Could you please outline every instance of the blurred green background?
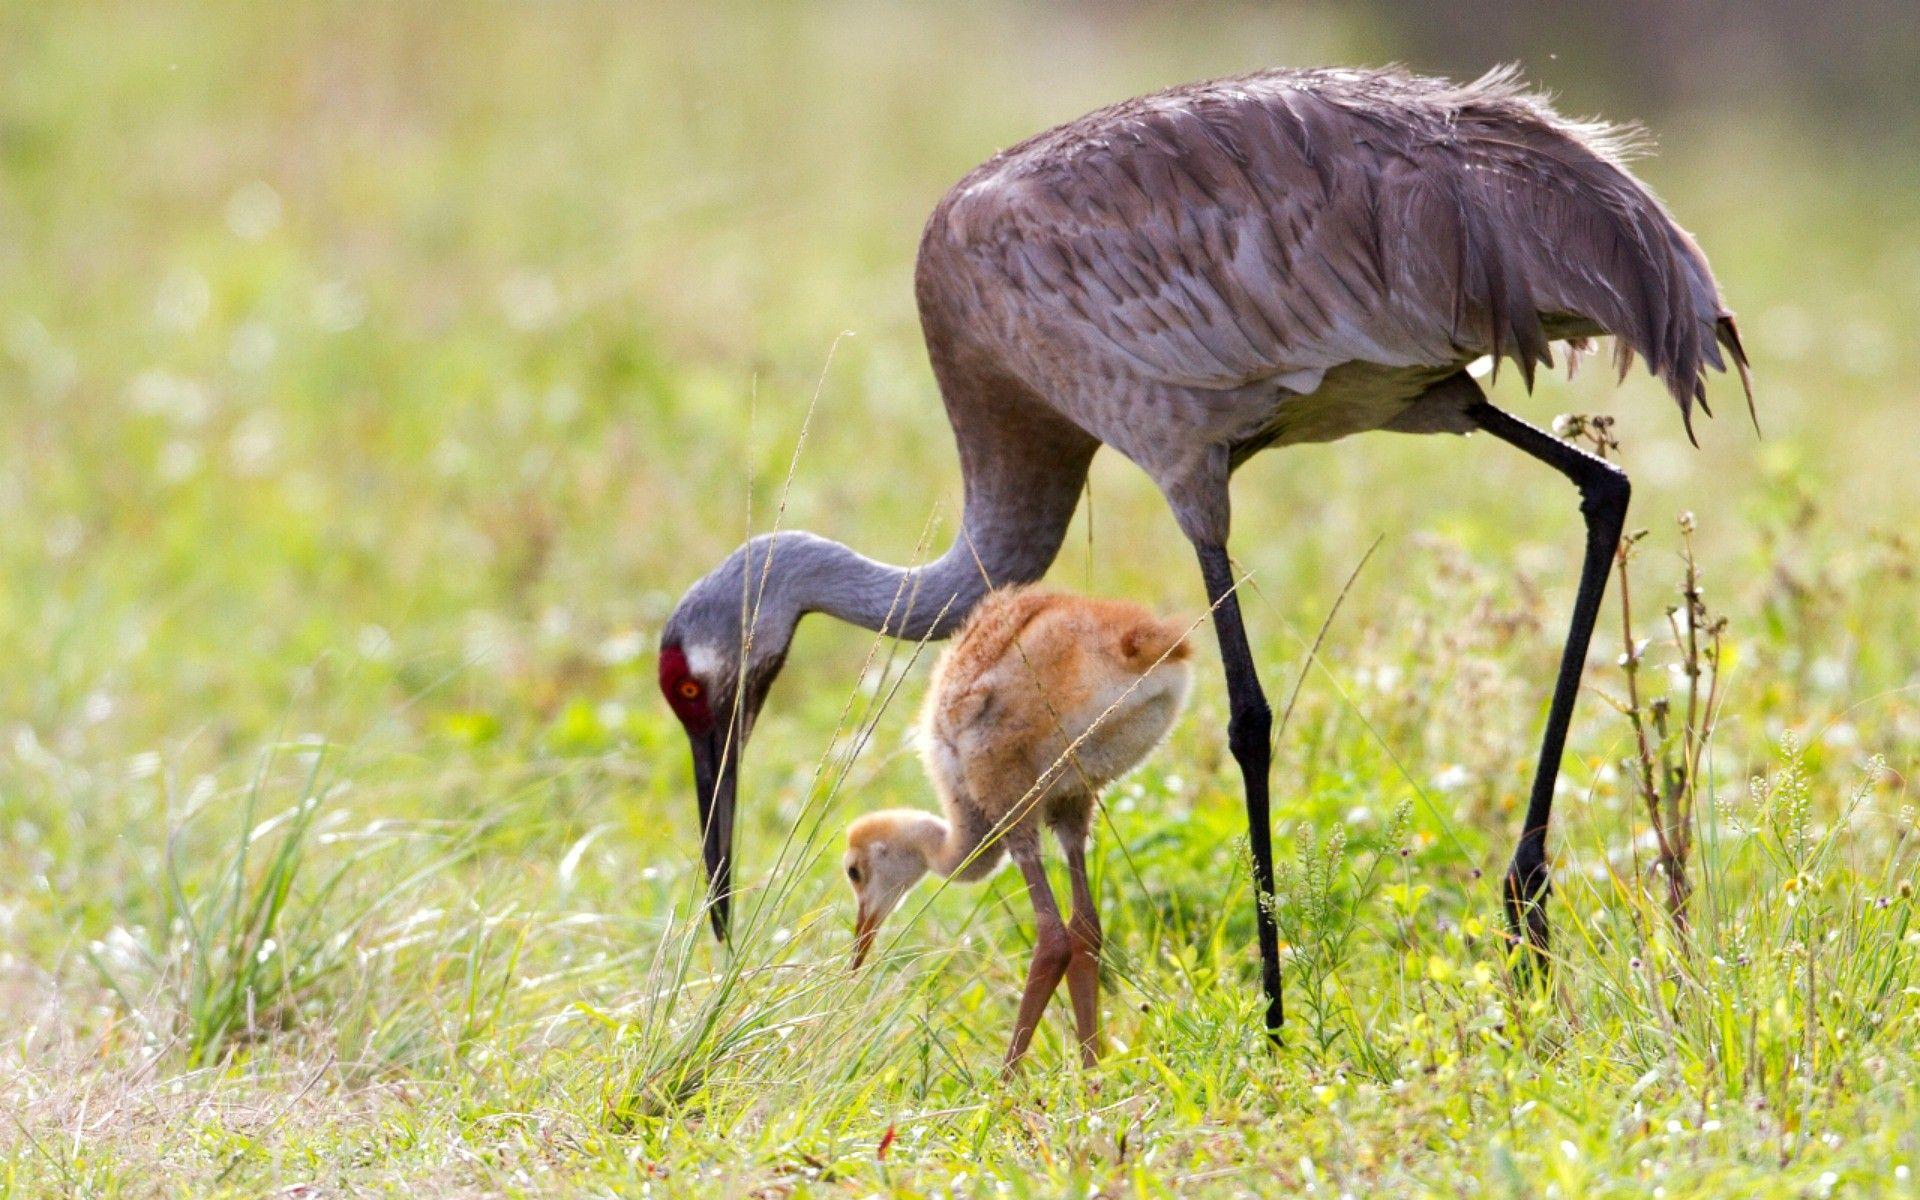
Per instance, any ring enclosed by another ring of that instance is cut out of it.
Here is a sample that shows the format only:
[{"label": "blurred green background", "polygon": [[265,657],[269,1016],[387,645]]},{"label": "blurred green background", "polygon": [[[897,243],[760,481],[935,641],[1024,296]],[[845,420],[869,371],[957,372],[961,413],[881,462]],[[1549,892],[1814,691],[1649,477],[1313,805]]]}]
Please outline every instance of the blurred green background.
[{"label": "blurred green background", "polygon": [[[1646,123],[1660,148],[1638,168],[1707,250],[1754,358],[1763,439],[1724,382],[1695,452],[1660,389],[1639,374],[1617,388],[1604,369],[1544,380],[1530,399],[1506,372],[1495,395],[1537,423],[1569,410],[1617,413],[1647,544],[1649,621],[1672,591],[1675,513],[1695,512],[1711,597],[1738,639],[1730,777],[1753,770],[1783,728],[1826,730],[1835,765],[1881,750],[1903,776],[1915,755],[1915,585],[1920,279],[1920,103],[1909,79],[1920,23],[1911,4],[1277,4],[798,4],[5,4],[0,18],[0,984],[22,1013],[45,1005],[73,1040],[119,1028],[88,947],[115,934],[166,962],[170,872],[231,844],[263,745],[335,742],[333,833],[384,826],[460,844],[434,903],[602,918],[540,943],[554,971],[611,962],[591,986],[617,990],[619,956],[697,896],[698,862],[683,742],[652,689],[654,637],[678,593],[752,530],[771,526],[809,402],[819,400],[780,520],[898,562],[944,545],[958,514],[958,469],[918,335],[909,279],[920,224],[945,187],[994,150],[1108,101],[1182,81],[1277,65],[1396,61],[1465,77],[1512,59],[1571,112]],[[1349,717],[1357,696],[1414,780],[1467,768],[1485,799],[1451,811],[1454,871],[1499,867],[1564,616],[1579,544],[1573,496],[1558,479],[1496,445],[1382,435],[1264,455],[1238,477],[1235,551],[1254,572],[1268,690],[1280,695],[1361,551],[1384,539],[1327,640],[1336,683],[1309,680],[1299,719],[1311,759],[1282,744],[1280,838],[1390,806],[1407,789]],[[809,622],[753,747],[742,804],[745,877],[764,879],[847,699],[862,689],[863,635]],[[1198,612],[1198,574],[1152,486],[1106,454],[1054,580]],[[1177,744],[1166,814],[1226,863],[1238,805],[1222,759],[1223,695],[1209,671]],[[907,703],[886,714],[837,811],[928,799],[904,739]],[[1604,793],[1620,718],[1590,694],[1575,726],[1571,787]],[[1630,838],[1618,795],[1591,828],[1574,808],[1570,845]],[[824,871],[803,896],[837,933],[841,899]],[[1495,683],[1476,691],[1441,651],[1464,647]],[[1594,662],[1619,653],[1618,613],[1609,605]],[[1486,635],[1488,611],[1527,614],[1507,637]]]},{"label": "blurred green background", "polygon": [[[1802,487],[1861,526],[1912,511],[1913,344],[1901,329],[1920,286],[1913,92],[1892,84],[1912,11],[1823,21],[1821,5],[1628,5],[1595,22],[1577,5],[1439,6],[835,5],[8,6],[0,120],[0,355],[6,720],[43,742],[109,754],[188,734],[214,754],[282,721],[308,672],[352,675],[354,688],[415,687],[444,667],[458,680],[412,708],[413,720],[468,702],[513,725],[585,694],[653,705],[616,658],[638,657],[674,595],[749,527],[764,527],[810,395],[822,402],[785,519],[898,560],[958,501],[948,438],[917,336],[908,280],[919,223],[949,182],[996,148],[1108,100],[1182,80],[1275,64],[1394,60],[1466,74],[1515,57],[1570,110],[1648,122],[1663,149],[1641,169],[1704,243],[1753,344],[1767,441],[1724,419],[1693,454],[1648,381],[1551,383],[1519,408],[1539,420],[1569,406],[1620,411],[1644,514],[1697,507],[1716,553],[1750,551],[1754,509]],[[1482,450],[1384,437],[1263,458],[1241,478],[1240,546],[1288,611],[1325,608],[1324,558],[1345,565],[1360,538],[1426,530],[1490,539],[1553,537],[1552,553],[1572,550],[1562,498],[1525,463]],[[1133,473],[1105,461],[1093,495],[1104,535],[1139,547],[1171,544],[1171,527]],[[1094,584],[1145,583],[1155,600],[1192,602],[1190,571],[1126,573],[1140,555],[1094,555]],[[809,628],[789,691],[845,657]]]}]

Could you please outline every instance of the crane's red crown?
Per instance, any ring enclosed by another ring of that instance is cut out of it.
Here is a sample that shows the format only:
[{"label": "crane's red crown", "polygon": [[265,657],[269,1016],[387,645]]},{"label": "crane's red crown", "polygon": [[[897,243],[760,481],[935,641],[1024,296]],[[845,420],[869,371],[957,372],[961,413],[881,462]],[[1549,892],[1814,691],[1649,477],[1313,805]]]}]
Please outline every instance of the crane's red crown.
[{"label": "crane's red crown", "polygon": [[679,646],[662,646],[659,658],[658,677],[660,689],[669,706],[690,733],[703,733],[713,725],[713,719],[704,684],[692,674],[686,655]]}]

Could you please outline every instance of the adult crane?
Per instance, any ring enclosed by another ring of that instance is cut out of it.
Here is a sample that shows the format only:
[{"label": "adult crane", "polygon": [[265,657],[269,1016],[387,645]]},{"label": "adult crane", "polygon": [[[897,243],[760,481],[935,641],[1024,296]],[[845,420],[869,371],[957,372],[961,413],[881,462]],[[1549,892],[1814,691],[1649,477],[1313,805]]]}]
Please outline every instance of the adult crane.
[{"label": "adult crane", "polygon": [[1228,553],[1230,474],[1258,450],[1370,431],[1487,433],[1558,470],[1577,487],[1587,535],[1577,595],[1503,902],[1514,933],[1543,954],[1548,947],[1546,834],[1567,728],[1631,488],[1620,469],[1493,406],[1465,368],[1483,355],[1514,362],[1530,388],[1537,364],[1553,365],[1551,343],[1613,335],[1622,376],[1637,354],[1676,400],[1689,435],[1708,369],[1748,371],[1740,340],[1701,250],[1622,161],[1627,141],[1615,127],[1566,120],[1504,70],[1465,85],[1391,70],[1279,70],[1174,88],[1107,107],[1006,149],[968,174],[937,203],[920,242],[914,286],[925,340],[959,453],[965,507],[956,540],[938,560],[914,569],[883,565],[824,538],[792,531],[753,538],[688,590],[661,632],[659,686],[690,737],[714,930],[724,939],[728,925],[735,795],[741,754],[800,617],[816,611],[901,639],[945,638],[991,588],[1039,579],[1057,555],[1095,450],[1109,445],[1143,469],[1160,488],[1198,558],[1230,693],[1229,747],[1243,774],[1268,1030],[1282,1021],[1269,822],[1270,710],[1256,674]]}]

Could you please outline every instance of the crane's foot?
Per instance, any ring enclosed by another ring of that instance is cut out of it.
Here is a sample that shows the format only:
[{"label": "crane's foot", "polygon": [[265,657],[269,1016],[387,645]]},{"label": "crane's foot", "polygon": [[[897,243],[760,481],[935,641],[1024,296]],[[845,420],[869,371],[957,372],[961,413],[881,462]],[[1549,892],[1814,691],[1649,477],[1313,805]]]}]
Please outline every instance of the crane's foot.
[{"label": "crane's foot", "polygon": [[1545,907],[1550,893],[1549,871],[1543,854],[1537,851],[1530,855],[1523,850],[1514,859],[1504,880],[1503,899],[1510,935],[1514,941],[1525,946],[1518,962],[1517,970],[1523,982],[1545,981],[1550,969],[1550,929]]}]

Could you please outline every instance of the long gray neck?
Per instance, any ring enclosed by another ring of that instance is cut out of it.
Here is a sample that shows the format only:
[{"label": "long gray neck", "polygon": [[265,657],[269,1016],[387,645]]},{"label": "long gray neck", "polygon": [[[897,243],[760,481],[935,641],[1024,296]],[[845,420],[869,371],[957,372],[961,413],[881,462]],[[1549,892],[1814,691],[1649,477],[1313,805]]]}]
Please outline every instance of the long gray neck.
[{"label": "long gray neck", "polygon": [[971,489],[961,531],[940,558],[917,568],[879,563],[829,539],[798,532],[756,538],[746,549],[750,591],[771,553],[771,568],[766,574],[768,597],[795,618],[818,611],[872,631],[903,639],[943,639],[951,634],[990,589],[1041,579],[1056,556],[1075,507],[1085,472],[1085,461],[1062,464],[1059,475],[1023,492]]},{"label": "long gray neck", "polygon": [[987,554],[963,532],[940,558],[922,567],[906,568],[873,561],[834,541],[807,535],[796,537],[791,548],[796,558],[786,585],[800,613],[821,612],[860,627],[906,640],[941,639],[950,635],[991,588],[1033,581],[1045,573],[1051,556]]},{"label": "long gray neck", "polygon": [[1085,434],[1027,409],[994,408],[983,401],[967,408],[968,421],[954,420],[965,486],[965,504],[960,532],[940,558],[920,566],[900,567],[874,561],[828,539],[797,531],[754,537],[684,597],[675,619],[697,626],[735,627],[743,602],[755,616],[756,643],[766,654],[784,650],[801,615],[819,611],[869,630],[904,639],[940,639],[951,635],[990,589],[1039,580],[1054,560],[1076,507],[1097,442]]}]

